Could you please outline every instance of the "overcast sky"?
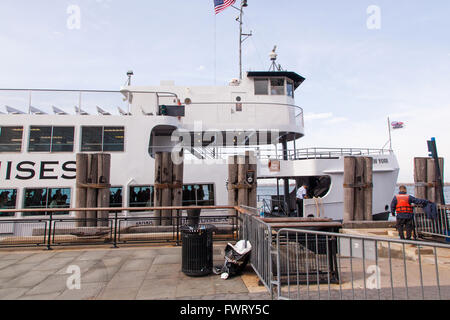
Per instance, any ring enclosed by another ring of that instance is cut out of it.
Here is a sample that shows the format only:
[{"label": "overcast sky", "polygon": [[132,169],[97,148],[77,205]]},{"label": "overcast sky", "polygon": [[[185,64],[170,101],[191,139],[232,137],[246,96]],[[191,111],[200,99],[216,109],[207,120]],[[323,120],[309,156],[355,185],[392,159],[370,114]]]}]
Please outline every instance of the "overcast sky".
[{"label": "overcast sky", "polygon": [[[393,133],[393,145],[401,166],[399,181],[408,182],[413,180],[412,165],[414,156],[427,156],[427,138],[436,137],[440,154],[450,160],[448,120],[450,116],[450,3],[446,0],[348,0],[344,1],[326,0],[311,1],[295,0],[249,0],[245,18],[245,31],[253,31],[254,36],[244,43],[244,70],[267,70],[270,65],[268,56],[274,44],[278,45],[279,61],[285,69],[297,72],[308,80],[296,91],[297,104],[304,108],[306,117],[306,136],[297,145],[304,147],[365,147],[380,148],[388,141],[387,118],[406,122],[406,128]],[[51,0],[1,0],[0,5],[0,88],[47,88],[116,89],[125,83],[127,69],[135,70],[134,85],[158,85],[161,80],[175,80],[178,85],[221,85],[238,76],[238,34],[237,13],[232,7],[215,17],[212,0],[183,1],[179,0],[154,1],[150,0],[75,0],[71,1]],[[79,29],[74,17],[73,5],[80,10]],[[380,10],[380,21],[373,10],[374,5]],[[446,172],[446,180],[450,179],[450,171]]]}]

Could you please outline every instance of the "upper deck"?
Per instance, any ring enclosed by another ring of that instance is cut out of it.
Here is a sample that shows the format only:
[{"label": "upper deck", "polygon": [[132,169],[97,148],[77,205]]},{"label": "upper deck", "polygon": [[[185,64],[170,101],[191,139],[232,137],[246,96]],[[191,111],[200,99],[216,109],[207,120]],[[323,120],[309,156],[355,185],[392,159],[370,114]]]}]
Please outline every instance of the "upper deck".
[{"label": "upper deck", "polygon": [[126,123],[146,119],[145,122],[186,130],[191,132],[198,131],[200,127],[203,132],[222,132],[230,130],[247,131],[276,131],[283,135],[288,135],[290,140],[304,136],[304,120],[302,108],[295,105],[294,94],[295,90],[304,80],[301,76],[288,72],[250,72],[242,81],[232,80],[228,86],[209,86],[197,87],[175,86],[173,82],[163,82],[160,86],[148,87],[126,86],[117,91],[91,90],[44,90],[22,89],[0,89],[0,106],[4,104],[7,114],[0,112],[0,125],[35,124],[46,122],[55,125],[67,123],[78,124],[105,125],[111,122],[122,122]]}]

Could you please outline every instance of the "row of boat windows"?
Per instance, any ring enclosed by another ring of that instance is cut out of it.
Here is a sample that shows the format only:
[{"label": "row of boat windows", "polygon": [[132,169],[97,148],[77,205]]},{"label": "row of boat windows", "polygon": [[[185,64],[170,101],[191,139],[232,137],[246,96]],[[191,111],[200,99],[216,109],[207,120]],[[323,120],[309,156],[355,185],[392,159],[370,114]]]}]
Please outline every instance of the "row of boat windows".
[{"label": "row of boat windows", "polygon": [[[31,126],[30,131],[28,145],[28,152],[74,152],[74,145],[75,127],[65,126]],[[81,126],[81,152],[124,152],[125,131],[125,127],[97,126]],[[0,152],[22,152],[23,131],[23,127],[17,126],[0,126]]]},{"label": "row of boat windows", "polygon": [[[30,188],[25,190],[23,209],[41,209],[70,208],[71,200],[71,188]],[[215,193],[213,184],[198,184],[194,185],[183,185],[183,206],[199,205],[200,206],[211,206],[215,205]],[[154,207],[154,186],[132,186],[129,190],[129,207]],[[15,215],[14,213],[2,213],[1,209],[17,209],[17,189],[0,189],[0,217],[11,217]],[[110,190],[110,208],[119,208],[124,206],[123,201],[123,187],[112,187]],[[40,212],[23,213],[23,216],[41,216],[46,214]],[[66,215],[69,213],[61,212],[54,215]]]},{"label": "row of boat windows", "polygon": [[273,78],[269,79],[259,78],[254,79],[255,91],[255,95],[286,95],[294,98],[294,84],[292,81],[282,78]]}]

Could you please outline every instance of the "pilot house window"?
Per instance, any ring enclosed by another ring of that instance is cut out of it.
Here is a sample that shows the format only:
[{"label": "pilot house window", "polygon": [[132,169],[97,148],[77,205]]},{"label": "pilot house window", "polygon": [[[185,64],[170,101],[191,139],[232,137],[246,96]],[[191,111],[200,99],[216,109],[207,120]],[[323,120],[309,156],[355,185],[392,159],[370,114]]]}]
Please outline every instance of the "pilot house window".
[{"label": "pilot house window", "polygon": [[294,84],[290,81],[288,81],[287,84],[287,96],[294,98]]},{"label": "pilot house window", "polygon": [[112,152],[116,151],[123,152],[124,150],[124,135],[125,131],[124,127],[82,127],[82,140],[81,151],[86,152]]},{"label": "pilot house window", "polygon": [[41,126],[31,126],[30,129],[29,152],[73,152],[74,140],[74,127],[63,127]]},{"label": "pilot house window", "polygon": [[294,93],[294,87],[292,82],[288,81],[287,86],[287,91],[286,86],[285,78],[255,79],[254,81],[255,91],[255,95],[287,95],[293,97]]},{"label": "pilot house window", "polygon": [[271,79],[271,95],[285,95],[285,80],[282,78],[274,78],[276,79]]},{"label": "pilot house window", "polygon": [[0,152],[21,152],[22,141],[23,131],[23,127],[10,127],[0,126]]},{"label": "pilot house window", "polygon": [[269,93],[269,88],[268,90],[269,84],[269,83],[268,79],[256,79],[254,80],[255,86],[255,95],[268,95]]}]

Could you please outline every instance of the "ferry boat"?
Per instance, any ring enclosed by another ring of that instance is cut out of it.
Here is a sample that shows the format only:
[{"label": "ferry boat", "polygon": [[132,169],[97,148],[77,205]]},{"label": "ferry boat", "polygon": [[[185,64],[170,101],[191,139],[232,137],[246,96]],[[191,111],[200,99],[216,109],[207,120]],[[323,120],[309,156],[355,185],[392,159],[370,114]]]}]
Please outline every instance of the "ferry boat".
[{"label": "ferry boat", "polygon": [[[180,134],[189,137],[190,142],[183,141],[185,159],[183,205],[227,205],[228,157],[249,150],[254,150],[258,167],[257,178],[261,187],[271,183],[276,186],[271,194],[259,194],[259,205],[269,214],[323,217],[343,220],[343,180],[344,156],[373,156],[373,212],[376,219],[386,219],[400,169],[393,150],[358,148],[301,148],[301,138],[305,135],[304,110],[295,104],[295,98],[305,78],[295,72],[282,70],[276,63],[275,49],[270,56],[274,67],[267,71],[250,71],[222,86],[177,86],[174,82],[164,81],[158,86],[131,86],[132,72],[128,73],[128,82],[117,91],[87,90],[16,89],[0,89],[0,106],[4,104],[4,112],[0,112],[0,219],[20,219],[35,218],[43,214],[23,213],[9,214],[1,213],[1,209],[70,208],[74,206],[76,196],[76,153],[111,153],[111,207],[147,207],[153,205],[155,153],[159,151],[169,151],[180,145]],[[295,191],[304,184],[308,185],[309,199],[304,199],[302,209],[295,204]],[[7,230],[0,233],[11,233]]]}]

